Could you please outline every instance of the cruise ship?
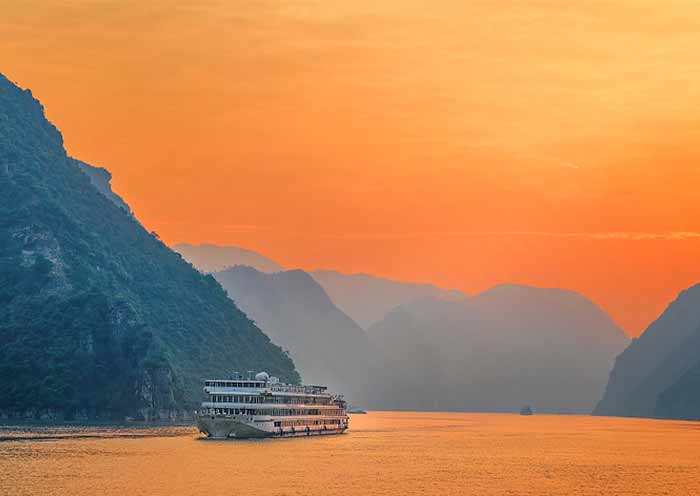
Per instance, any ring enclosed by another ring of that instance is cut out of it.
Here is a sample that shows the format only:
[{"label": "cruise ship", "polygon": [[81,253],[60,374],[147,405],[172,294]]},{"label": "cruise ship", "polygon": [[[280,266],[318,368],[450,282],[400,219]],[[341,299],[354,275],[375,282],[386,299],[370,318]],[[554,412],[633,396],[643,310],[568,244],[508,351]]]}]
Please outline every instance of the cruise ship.
[{"label": "cruise ship", "polygon": [[211,438],[238,438],[289,437],[340,434],[348,428],[348,417],[346,413],[346,403],[342,395],[331,393],[323,386],[285,384],[263,371],[256,374],[249,373],[245,380],[239,373],[228,379],[206,380],[204,384],[204,391],[206,398],[197,414],[197,424],[200,432]]}]

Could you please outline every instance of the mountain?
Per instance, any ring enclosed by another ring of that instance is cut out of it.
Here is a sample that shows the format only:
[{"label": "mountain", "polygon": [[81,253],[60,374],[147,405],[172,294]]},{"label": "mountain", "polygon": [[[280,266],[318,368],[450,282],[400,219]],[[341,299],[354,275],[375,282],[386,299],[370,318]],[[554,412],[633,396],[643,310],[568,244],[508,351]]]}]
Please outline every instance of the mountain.
[{"label": "mountain", "polygon": [[629,342],[623,333],[604,312],[588,299],[572,291],[516,286],[500,286],[466,300],[453,302],[429,298],[398,307],[383,320],[369,328],[368,333],[377,354],[372,372],[374,388],[370,403],[372,408],[410,410],[454,410],[515,412],[526,404],[541,412],[590,412],[602,392],[614,358]]},{"label": "mountain", "polygon": [[654,410],[654,417],[694,420],[700,420],[700,397],[697,392],[700,391],[700,360],[685,373],[676,381],[658,395]]},{"label": "mountain", "polygon": [[366,274],[345,274],[330,270],[318,270],[310,273],[314,278],[325,290],[336,305],[365,329],[384,318],[388,312],[400,305],[413,302],[420,299],[428,297],[449,300],[460,300],[467,296],[457,290],[445,290],[429,284],[412,283],[402,282],[381,278]]},{"label": "mountain", "polygon": [[202,272],[209,273],[219,271],[239,265],[243,265],[252,267],[262,272],[271,273],[283,271],[283,268],[270,259],[254,251],[232,246],[219,246],[208,244],[193,245],[185,243],[181,243],[173,246],[174,250],[179,253]]},{"label": "mountain", "polygon": [[369,345],[366,333],[350,318],[335,306],[323,289],[309,274],[300,270],[266,274],[246,266],[235,267],[213,274],[236,304],[260,326],[273,341],[289,351],[305,382],[328,385],[332,389],[345,393],[348,399],[355,403],[363,403],[365,398],[367,361],[369,357]]},{"label": "mountain", "polygon": [[74,160],[74,163],[89,177],[92,184],[106,197],[119,207],[131,215],[134,215],[127,203],[118,195],[111,190],[111,173],[104,168],[100,167],[96,167],[78,160]]},{"label": "mountain", "polygon": [[121,417],[136,414],[152,416],[194,406],[200,398],[202,380],[239,371],[264,369],[289,381],[299,381],[293,362],[236,307],[213,277],[201,274],[161,242],[154,233],[148,233],[112,193],[106,173],[94,170],[66,155],[61,134],[45,117],[43,107],[31,95],[0,75],[0,297],[0,413],[12,415],[102,417]]},{"label": "mountain", "polygon": [[696,285],[682,292],[668,307],[658,319],[649,326],[641,336],[633,341],[616,360],[604,395],[594,413],[598,415],[647,417],[700,418],[700,405],[698,401],[698,394],[700,383],[700,285]]}]

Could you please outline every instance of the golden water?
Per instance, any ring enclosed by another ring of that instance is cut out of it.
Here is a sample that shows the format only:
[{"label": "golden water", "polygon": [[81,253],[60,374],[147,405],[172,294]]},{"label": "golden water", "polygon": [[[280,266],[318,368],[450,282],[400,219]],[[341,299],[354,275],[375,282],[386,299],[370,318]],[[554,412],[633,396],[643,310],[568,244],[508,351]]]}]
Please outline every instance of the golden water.
[{"label": "golden water", "polygon": [[[93,428],[69,428],[20,430],[8,427],[0,431],[0,495],[169,495],[407,495],[687,495],[700,494],[700,423],[572,416],[536,416],[436,413],[372,413],[351,416],[351,429],[346,435],[318,438],[251,441],[216,441],[199,439],[193,428],[133,429]],[[27,439],[40,435],[46,439]]]}]

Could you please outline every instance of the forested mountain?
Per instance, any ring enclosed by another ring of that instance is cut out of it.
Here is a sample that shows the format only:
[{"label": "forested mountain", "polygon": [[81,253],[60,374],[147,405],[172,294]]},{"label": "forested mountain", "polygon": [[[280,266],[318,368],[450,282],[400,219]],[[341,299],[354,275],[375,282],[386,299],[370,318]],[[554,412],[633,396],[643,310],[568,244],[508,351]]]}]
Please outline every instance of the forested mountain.
[{"label": "forested mountain", "polygon": [[344,393],[349,400],[357,404],[365,404],[367,389],[371,386],[366,383],[368,362],[370,355],[367,334],[357,324],[334,305],[322,288],[309,274],[300,270],[266,274],[249,267],[238,266],[213,274],[237,305],[258,324],[273,341],[288,350],[305,382],[328,385],[331,389]]},{"label": "forested mountain", "polygon": [[589,413],[602,393],[613,359],[627,345],[628,339],[603,311],[579,294],[569,291],[518,286],[499,286],[467,300],[452,302],[429,298],[399,307],[367,331],[378,355],[372,362],[373,393],[370,404],[373,408],[411,410],[517,411],[525,404],[533,405],[536,411]]},{"label": "forested mountain", "polygon": [[700,343],[700,285],[696,285],[682,292],[668,307],[663,314],[617,358],[604,396],[595,410],[595,414],[619,416],[689,418],[700,419]]},{"label": "forested mountain", "polygon": [[147,230],[106,189],[94,186],[95,176],[65,153],[61,134],[46,119],[38,101],[0,75],[0,287],[0,410],[7,414],[47,414],[112,417],[137,414],[152,415],[194,405],[200,396],[202,379],[230,374],[233,370],[266,370],[292,382],[299,379],[292,361],[236,307],[213,277],[201,274]]},{"label": "forested mountain", "polygon": [[74,160],[81,170],[86,173],[95,187],[105,196],[118,206],[127,212],[133,215],[130,208],[122,198],[112,191],[111,184],[112,177],[109,171],[101,167],[96,167],[78,160]]},{"label": "forested mountain", "polygon": [[193,245],[185,243],[181,243],[173,246],[174,250],[179,253],[187,260],[201,271],[207,273],[225,270],[225,269],[239,265],[250,266],[262,272],[271,273],[282,271],[282,267],[272,260],[254,251],[234,246],[219,246],[205,243],[197,245]]},{"label": "forested mountain", "polygon": [[331,270],[317,270],[310,273],[321,285],[334,303],[361,326],[366,329],[372,324],[381,320],[392,310],[400,305],[410,303],[423,298],[430,297],[448,300],[460,300],[467,297],[459,291],[442,289],[430,284],[402,282],[378,277],[367,274],[346,274]]}]

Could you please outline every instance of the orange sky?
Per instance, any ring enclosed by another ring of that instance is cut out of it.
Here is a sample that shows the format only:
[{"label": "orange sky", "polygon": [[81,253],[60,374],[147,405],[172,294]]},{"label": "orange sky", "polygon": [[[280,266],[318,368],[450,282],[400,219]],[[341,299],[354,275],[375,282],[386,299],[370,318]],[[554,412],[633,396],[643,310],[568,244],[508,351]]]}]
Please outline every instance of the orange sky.
[{"label": "orange sky", "polygon": [[512,282],[573,288],[594,299],[631,334],[638,334],[681,289],[700,280],[700,161],[700,5],[692,0],[546,1],[418,1],[118,0],[6,0],[0,3],[0,71],[35,93],[64,134],[69,153],[113,172],[115,190],[127,200],[143,223],[170,243],[182,241],[233,244],[258,250],[286,266],[362,271],[400,279],[429,281],[473,293],[498,283]]}]

